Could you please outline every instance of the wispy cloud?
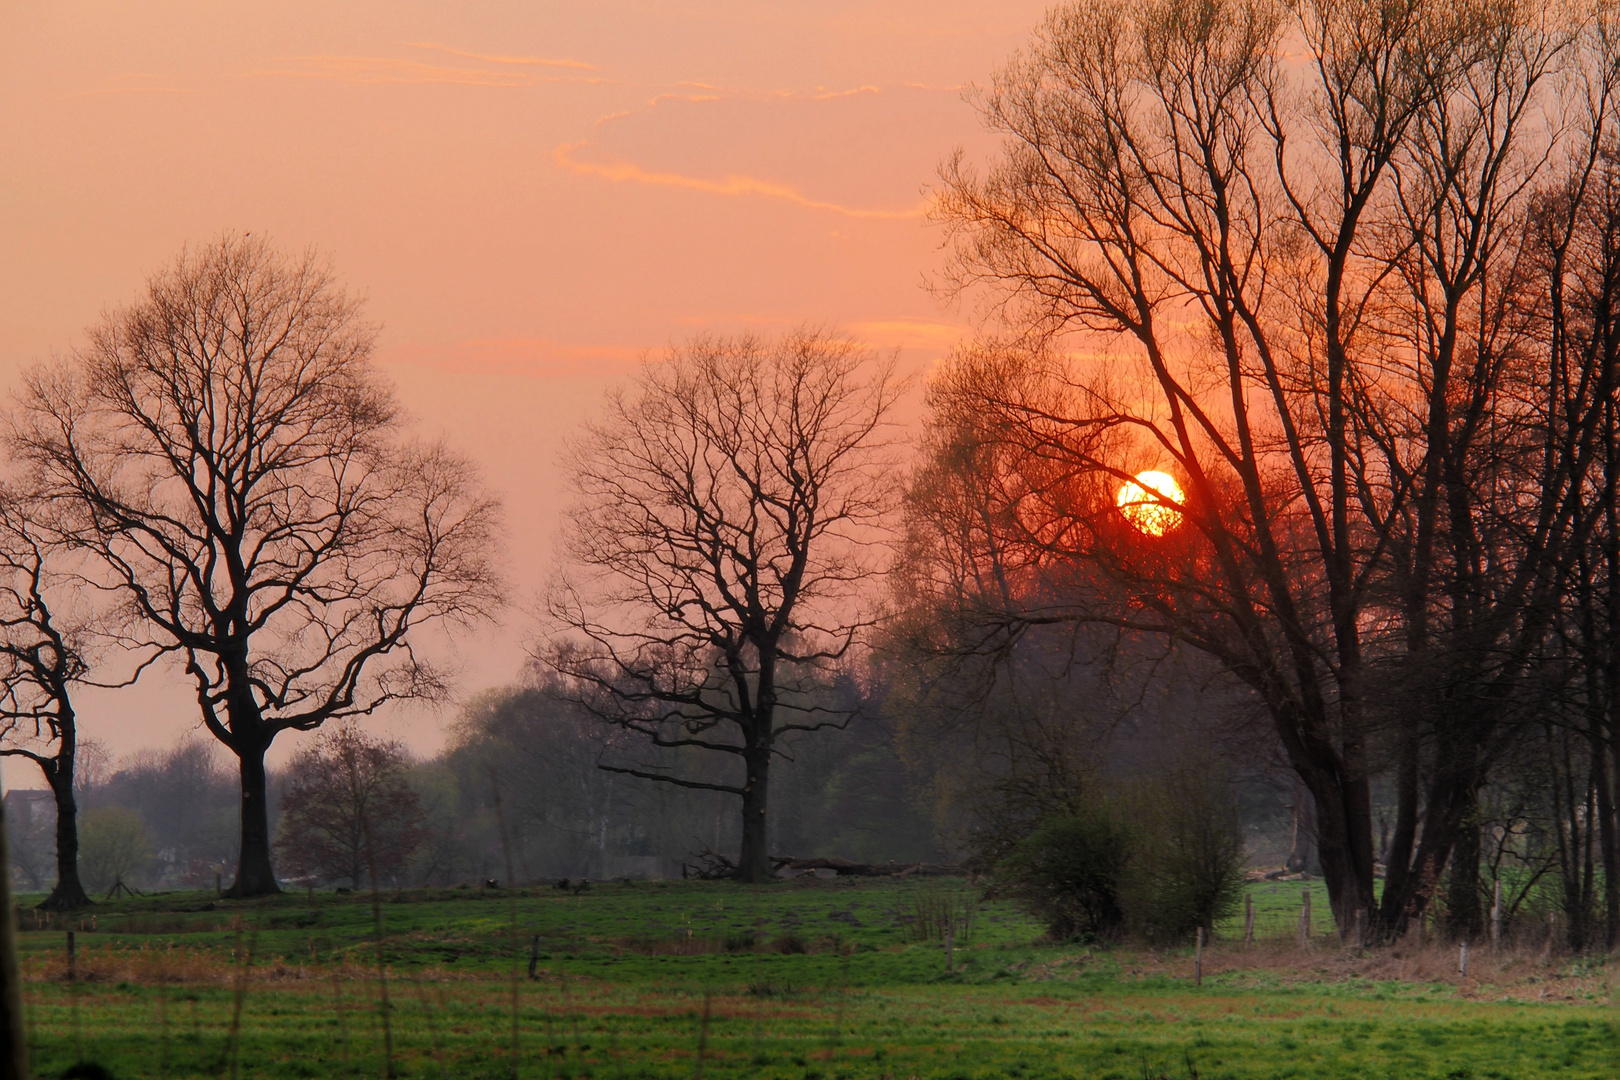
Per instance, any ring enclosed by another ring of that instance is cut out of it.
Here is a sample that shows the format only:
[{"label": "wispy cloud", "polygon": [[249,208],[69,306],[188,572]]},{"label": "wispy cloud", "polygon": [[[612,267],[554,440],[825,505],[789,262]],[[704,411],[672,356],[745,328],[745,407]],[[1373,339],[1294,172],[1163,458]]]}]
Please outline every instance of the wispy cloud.
[{"label": "wispy cloud", "polygon": [[554,160],[559,167],[580,175],[594,176],[617,182],[629,182],[651,186],[675,187],[723,196],[756,196],[784,201],[809,209],[835,213],[857,219],[900,220],[921,218],[927,210],[926,202],[904,210],[890,210],[855,208],[811,198],[793,186],[732,173],[719,181],[676,173],[650,171],[630,163],[600,163],[580,160],[573,155],[587,143],[561,143],[554,151]]},{"label": "wispy cloud", "polygon": [[552,58],[532,56],[495,55],[464,50],[443,44],[427,42],[407,42],[408,47],[439,52],[457,57],[505,65],[554,67],[584,70],[596,70],[595,65],[569,58]]},{"label": "wispy cloud", "polygon": [[879,345],[906,348],[915,347],[948,350],[959,344],[971,334],[970,328],[962,325],[909,317],[853,322],[848,328],[855,336]]},{"label": "wispy cloud", "polygon": [[[499,67],[452,66],[399,57],[344,55],[309,55],[276,58],[275,63],[281,66],[253,71],[252,75],[330,80],[360,84],[439,84],[510,88],[519,88],[563,82],[584,83],[604,83],[612,80],[586,75],[543,74],[533,70],[523,70],[524,58],[498,59]],[[536,58],[527,67],[546,66],[592,70],[588,65],[566,61],[542,61]]]}]

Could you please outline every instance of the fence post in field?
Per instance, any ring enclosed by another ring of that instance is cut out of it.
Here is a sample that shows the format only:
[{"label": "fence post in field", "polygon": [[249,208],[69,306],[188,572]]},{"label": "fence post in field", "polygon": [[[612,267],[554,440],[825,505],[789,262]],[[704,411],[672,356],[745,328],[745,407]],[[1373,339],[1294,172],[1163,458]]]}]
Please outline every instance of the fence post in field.
[{"label": "fence post in field", "polygon": [[1466,978],[1467,972],[1468,950],[1468,945],[1465,940],[1460,944],[1459,967],[1459,973],[1460,977]]},{"label": "fence post in field", "polygon": [[1494,883],[1490,930],[1492,946],[1494,950],[1499,946],[1501,917],[1501,881],[1498,877]]},{"label": "fence post in field", "polygon": [[1309,943],[1311,932],[1311,891],[1307,888],[1303,893],[1303,900],[1297,932],[1297,947],[1304,949]]},{"label": "fence post in field", "polygon": [[1244,944],[1248,946],[1254,944],[1255,926],[1255,911],[1252,892],[1245,895],[1245,921]]},{"label": "fence post in field", "polygon": [[1357,949],[1363,948],[1366,944],[1365,927],[1365,918],[1366,914],[1364,910],[1358,908],[1356,912],[1354,934],[1354,942]]},{"label": "fence post in field", "polygon": [[1205,929],[1201,926],[1196,929],[1195,948],[1195,986],[1201,986],[1202,976],[1202,957],[1205,939]]},{"label": "fence post in field", "polygon": [[3,812],[0,812],[0,920],[4,921],[0,928],[0,1080],[26,1080],[28,1073],[26,1057],[26,1036],[16,938],[18,915],[12,903],[9,848]]}]

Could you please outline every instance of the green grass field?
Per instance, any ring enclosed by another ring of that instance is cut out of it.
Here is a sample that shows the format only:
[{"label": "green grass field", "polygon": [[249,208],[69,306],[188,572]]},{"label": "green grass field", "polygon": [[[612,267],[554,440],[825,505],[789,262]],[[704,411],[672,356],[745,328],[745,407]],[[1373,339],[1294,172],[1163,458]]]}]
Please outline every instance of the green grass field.
[{"label": "green grass field", "polygon": [[[1256,885],[1261,932],[1280,941],[1244,950],[1233,925],[1207,956],[1203,986],[1193,985],[1191,951],[1036,945],[1040,929],[1004,902],[974,903],[974,922],[947,973],[942,943],[916,939],[918,905],[975,897],[964,882],[788,882],[760,888],[697,882],[598,885],[578,896],[551,889],[412,891],[380,898],[382,969],[370,896],[321,893],[233,903],[195,892],[116,901],[69,920],[77,941],[73,981],[68,980],[65,924],[40,926],[25,909],[22,939],[34,1065],[40,1076],[58,1076],[79,1061],[97,1061],[115,1077],[382,1076],[388,1043],[397,1076],[542,1077],[1043,1078],[1503,1078],[1620,1076],[1620,1028],[1604,968],[1589,961],[1480,956],[1469,979],[1459,979],[1442,948],[1350,955],[1325,938],[1303,953],[1293,949],[1300,885]],[[1325,931],[1325,896],[1315,895],[1312,911]]]}]

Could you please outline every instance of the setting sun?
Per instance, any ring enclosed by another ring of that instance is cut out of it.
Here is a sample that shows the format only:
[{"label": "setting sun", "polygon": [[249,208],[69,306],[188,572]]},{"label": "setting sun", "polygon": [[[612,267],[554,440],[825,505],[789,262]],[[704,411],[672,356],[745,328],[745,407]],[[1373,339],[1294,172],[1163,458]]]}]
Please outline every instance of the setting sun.
[{"label": "setting sun", "polygon": [[1151,536],[1162,536],[1181,525],[1183,514],[1170,504],[1179,505],[1184,502],[1184,494],[1173,476],[1159,471],[1147,471],[1136,475],[1134,480],[1121,485],[1117,497],[1117,505],[1128,521],[1138,530]]}]

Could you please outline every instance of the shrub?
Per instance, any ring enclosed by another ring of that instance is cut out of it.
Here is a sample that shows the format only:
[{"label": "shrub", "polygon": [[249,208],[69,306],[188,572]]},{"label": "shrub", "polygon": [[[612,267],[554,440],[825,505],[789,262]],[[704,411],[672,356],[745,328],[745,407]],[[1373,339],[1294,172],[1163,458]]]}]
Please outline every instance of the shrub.
[{"label": "shrub", "polygon": [[1074,814],[1049,819],[1019,843],[997,869],[1001,891],[1021,902],[1028,912],[1045,921],[1051,938],[1063,940],[1079,937],[1096,939],[1116,936],[1124,924],[1119,890],[1129,862],[1132,844],[1130,831],[1106,803]]},{"label": "shrub", "polygon": [[88,811],[81,818],[79,828],[80,841],[79,856],[80,870],[85,886],[92,891],[108,890],[121,881],[126,885],[135,884],[153,861],[152,847],[144,821],[137,811],[123,807],[106,807]]},{"label": "shrub", "polygon": [[1130,862],[1121,884],[1120,896],[1132,935],[1151,941],[1184,941],[1200,926],[1210,933],[1216,921],[1235,911],[1242,893],[1244,848],[1238,807],[1225,772],[1218,767],[1188,759],[1162,771],[1151,784],[1133,788],[1118,798],[1118,804],[1135,826]]},{"label": "shrub", "polygon": [[1149,941],[1185,941],[1200,926],[1211,932],[1216,921],[1234,911],[1241,897],[1243,848],[1238,806],[1222,769],[1190,758],[1158,770],[1152,782],[1125,788],[1095,800],[1085,812],[1049,817],[1018,844],[996,869],[1000,889],[1046,923],[1053,939],[1118,937],[1123,933]]}]

